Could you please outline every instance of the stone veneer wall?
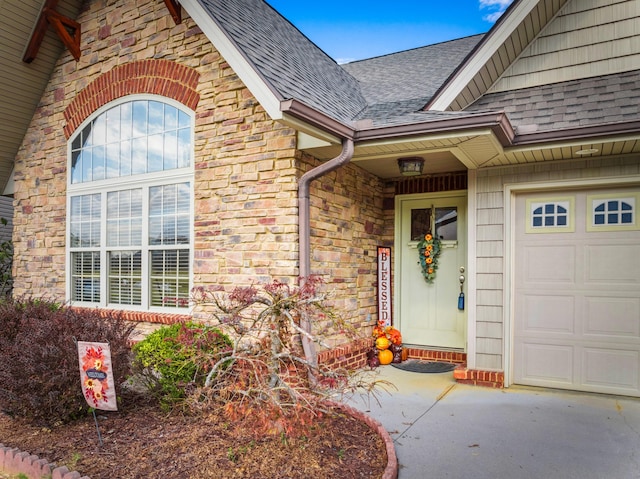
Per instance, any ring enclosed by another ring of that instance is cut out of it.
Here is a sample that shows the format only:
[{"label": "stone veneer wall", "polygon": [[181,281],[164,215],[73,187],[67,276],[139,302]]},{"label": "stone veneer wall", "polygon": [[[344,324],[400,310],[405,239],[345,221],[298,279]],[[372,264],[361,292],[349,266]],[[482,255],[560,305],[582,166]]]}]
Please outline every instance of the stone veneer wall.
[{"label": "stone veneer wall", "polygon": [[[82,26],[82,57],[76,63],[67,51],[60,57],[15,160],[15,295],[45,295],[59,300],[65,297],[66,194],[67,180],[67,138],[96,109],[119,97],[136,93],[160,94],[179,101],[195,110],[194,285],[222,284],[229,288],[277,279],[293,283],[298,273],[297,180],[302,173],[319,162],[296,151],[296,132],[270,120],[249,91],[188,15],[179,26],[174,24],[163,2],[148,0],[133,2],[122,0],[113,2],[89,1],[77,20]],[[379,180],[353,165],[349,165],[311,184],[313,272],[324,276],[334,293],[334,304],[359,326],[373,325],[375,318],[376,247],[385,226],[382,214],[382,186]],[[137,313],[130,315],[137,320],[164,323],[168,317],[156,315],[141,316]],[[205,310],[193,313],[199,319],[207,319]]]},{"label": "stone veneer wall", "polygon": [[[386,243],[383,209],[383,183],[376,177],[354,165],[348,165],[313,182],[310,189],[311,257],[311,272],[322,276],[329,285],[328,289],[335,293],[332,302],[340,314],[357,328],[365,328],[365,335],[369,335],[377,321],[377,246]],[[302,159],[307,169],[316,165],[316,161],[304,155]],[[336,338],[332,345],[342,345],[344,338]]]}]

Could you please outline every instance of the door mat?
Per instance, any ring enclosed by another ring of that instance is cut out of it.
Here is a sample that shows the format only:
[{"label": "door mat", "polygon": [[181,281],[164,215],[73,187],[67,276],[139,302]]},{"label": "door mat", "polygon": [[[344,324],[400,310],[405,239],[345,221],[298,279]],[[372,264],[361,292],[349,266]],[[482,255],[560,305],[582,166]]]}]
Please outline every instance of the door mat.
[{"label": "door mat", "polygon": [[445,362],[410,360],[400,363],[392,363],[392,366],[399,369],[412,372],[425,373],[440,373],[452,371],[456,366],[456,364]]}]

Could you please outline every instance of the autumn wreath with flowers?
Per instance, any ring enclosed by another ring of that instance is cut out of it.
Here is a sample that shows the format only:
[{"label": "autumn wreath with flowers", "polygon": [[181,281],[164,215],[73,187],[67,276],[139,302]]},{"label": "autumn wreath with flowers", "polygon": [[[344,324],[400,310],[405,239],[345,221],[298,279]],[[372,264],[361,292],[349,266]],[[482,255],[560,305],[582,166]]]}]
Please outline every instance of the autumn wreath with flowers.
[{"label": "autumn wreath with flowers", "polygon": [[441,243],[439,239],[428,232],[420,241],[417,246],[419,257],[418,264],[421,266],[422,274],[426,282],[430,284],[434,281],[438,264],[438,259],[441,249]]}]

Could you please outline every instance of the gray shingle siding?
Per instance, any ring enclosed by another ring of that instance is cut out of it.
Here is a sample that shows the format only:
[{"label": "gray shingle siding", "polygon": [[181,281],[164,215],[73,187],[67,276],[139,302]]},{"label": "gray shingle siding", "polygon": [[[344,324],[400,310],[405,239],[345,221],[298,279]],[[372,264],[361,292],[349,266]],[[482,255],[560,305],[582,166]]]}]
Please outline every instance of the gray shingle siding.
[{"label": "gray shingle siding", "polygon": [[632,71],[540,86],[485,95],[465,111],[490,110],[504,110],[516,128],[525,131],[546,131],[583,126],[589,126],[637,120],[640,113],[640,70]]}]

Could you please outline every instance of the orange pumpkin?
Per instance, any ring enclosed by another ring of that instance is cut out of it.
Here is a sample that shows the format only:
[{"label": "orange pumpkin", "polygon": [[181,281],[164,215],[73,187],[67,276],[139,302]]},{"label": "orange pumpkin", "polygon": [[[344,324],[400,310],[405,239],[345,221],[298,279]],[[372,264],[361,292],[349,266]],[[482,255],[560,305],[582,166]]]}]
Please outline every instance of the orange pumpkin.
[{"label": "orange pumpkin", "polygon": [[378,354],[379,360],[381,365],[386,365],[390,364],[393,360],[393,354],[391,350],[389,349],[383,349],[385,350],[380,350]]},{"label": "orange pumpkin", "polygon": [[388,349],[391,344],[391,342],[384,336],[382,336],[376,339],[376,348],[380,350],[384,350]]}]

